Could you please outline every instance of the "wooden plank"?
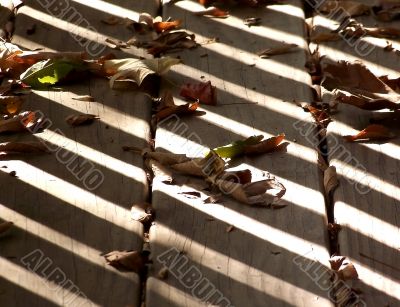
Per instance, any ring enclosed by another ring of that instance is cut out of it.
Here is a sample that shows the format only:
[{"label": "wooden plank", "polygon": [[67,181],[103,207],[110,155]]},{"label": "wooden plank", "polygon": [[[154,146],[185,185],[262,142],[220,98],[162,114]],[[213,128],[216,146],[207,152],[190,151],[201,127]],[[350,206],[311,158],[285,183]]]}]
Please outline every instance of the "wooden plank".
[{"label": "wooden plank", "polygon": [[[363,111],[348,105],[341,104],[333,117],[333,121],[328,127],[328,149],[330,164],[335,166],[339,175],[340,185],[333,195],[334,217],[337,223],[341,225],[342,229],[339,233],[338,242],[341,255],[347,256],[355,265],[359,274],[359,279],[353,283],[353,287],[361,291],[361,297],[368,306],[397,306],[400,302],[399,239],[399,214],[398,210],[400,198],[398,171],[399,167],[400,143],[398,138],[379,144],[369,143],[357,144],[345,142],[341,136],[346,135],[352,135],[368,126],[371,118],[379,116],[378,112]],[[385,75],[397,78],[400,67],[400,61],[397,54],[383,51],[387,40],[376,38],[366,37],[361,40],[354,42],[350,45],[344,40],[332,43],[318,44],[321,55],[327,56],[334,60],[361,60],[376,76]],[[322,15],[313,17],[313,23],[317,31],[328,31],[337,27],[339,20],[333,20]],[[381,26],[400,27],[400,22],[386,23],[380,23],[372,16],[365,16],[355,18],[366,26]],[[393,46],[399,50],[399,42],[393,42]],[[372,5],[375,1],[364,1],[365,4]],[[336,16],[345,17],[344,13]],[[312,50],[317,46],[311,45]],[[393,131],[398,133],[398,128]],[[330,99],[327,94],[326,100]]]},{"label": "wooden plank", "polygon": [[[121,150],[122,145],[146,146],[150,136],[149,122],[151,104],[143,93],[128,91],[111,91],[107,80],[93,78],[53,91],[34,91],[27,99],[24,109],[41,111],[50,121],[44,132],[32,135],[19,134],[0,138],[3,140],[43,140],[51,144],[51,154],[42,156],[18,157],[1,161],[0,218],[14,222],[15,226],[6,236],[1,238],[0,265],[2,276],[0,283],[0,301],[3,306],[25,306],[29,300],[31,306],[140,306],[141,282],[137,273],[120,272],[106,264],[101,254],[114,250],[141,250],[143,243],[143,228],[141,224],[130,219],[130,210],[132,203],[144,201],[148,199],[148,187],[142,159]],[[86,49],[70,35],[64,23],[39,6],[39,1],[26,1],[26,6],[20,9],[13,42],[24,48],[32,49],[43,47],[47,50],[68,51],[81,51]],[[91,2],[68,1],[99,33],[84,28],[80,28],[80,36],[86,38],[86,45],[93,40],[101,46],[104,42],[104,38],[125,39],[129,32],[123,26],[107,27],[99,21],[120,10],[135,15],[137,11],[147,11],[155,15],[158,1],[107,1],[113,6],[105,6],[104,1],[99,1],[94,8]],[[90,126],[70,128],[64,120],[69,114],[97,114],[101,119]],[[48,256],[52,263],[50,267],[42,272],[43,266],[29,272],[24,256],[38,249],[45,260]],[[80,95],[92,95],[96,102],[79,101],[71,99]],[[130,50],[129,52],[119,52],[119,56],[141,55],[141,51]],[[25,30],[33,24],[37,25],[34,35],[28,35]],[[99,180],[89,183],[89,175],[100,174]],[[16,171],[16,178],[9,175],[10,171]],[[50,275],[51,271],[57,269],[58,275]]]},{"label": "wooden plank", "polygon": [[[165,185],[157,176],[153,182],[152,202],[156,212],[156,221],[150,232],[150,243],[154,266],[147,283],[147,306],[202,306],[208,304],[222,306],[332,306],[325,292],[296,264],[297,260],[305,261],[311,259],[324,272],[329,258],[326,234],[326,221],[324,199],[321,191],[316,149],[299,133],[297,125],[312,120],[293,101],[311,101],[310,78],[304,69],[306,44],[303,34],[304,15],[300,1],[293,0],[284,5],[277,5],[258,9],[233,8],[228,19],[214,19],[193,16],[191,11],[203,9],[194,1],[182,1],[164,6],[163,15],[184,20],[183,28],[196,34],[196,39],[200,44],[217,37],[218,43],[205,44],[200,48],[179,54],[185,63],[175,67],[162,87],[164,91],[172,84],[176,102],[183,103],[179,96],[179,84],[191,81],[210,80],[217,88],[218,106],[202,106],[207,115],[194,118],[186,118],[178,122],[172,120],[157,127],[155,149],[201,156],[205,150],[256,134],[269,136],[284,132],[289,142],[288,151],[239,160],[235,165],[251,168],[258,179],[266,171],[277,177],[288,189],[282,203],[289,205],[280,211],[249,207],[226,198],[223,203],[205,204],[199,199],[191,200],[177,193],[198,190],[205,199],[204,193],[191,182],[180,178],[179,185]],[[257,58],[256,52],[276,45],[281,41],[298,44],[300,49],[293,53],[266,59]],[[182,267],[177,264],[163,281],[158,275],[163,266],[162,261],[175,256],[177,248],[182,254],[179,261],[189,261]],[[250,16],[262,18],[262,26],[249,28],[243,24],[243,19]],[[226,231],[228,224],[236,228],[230,232]],[[197,292],[201,287],[209,285],[206,290]]]}]

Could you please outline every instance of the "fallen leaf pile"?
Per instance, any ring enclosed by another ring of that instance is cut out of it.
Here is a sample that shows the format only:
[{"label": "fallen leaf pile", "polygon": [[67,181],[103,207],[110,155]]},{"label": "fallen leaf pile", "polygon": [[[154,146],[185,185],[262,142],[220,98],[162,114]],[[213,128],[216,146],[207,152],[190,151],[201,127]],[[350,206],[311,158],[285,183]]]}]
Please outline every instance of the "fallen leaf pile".
[{"label": "fallen leaf pile", "polygon": [[394,90],[380,78],[375,76],[362,62],[355,62],[351,63],[346,61],[341,61],[337,63],[326,61],[322,66],[323,75],[322,86],[331,91],[335,91],[335,99],[339,102],[349,104],[362,109],[369,110],[392,109],[396,109],[400,108],[400,94]]},{"label": "fallen leaf pile", "polygon": [[[277,201],[285,194],[286,190],[284,186],[274,178],[269,178],[264,180],[252,182],[252,175],[251,171],[247,169],[238,171],[226,171],[227,165],[225,159],[232,159],[241,155],[251,155],[267,153],[278,150],[282,144],[284,138],[284,134],[264,140],[262,136],[254,136],[241,141],[237,141],[225,146],[222,146],[209,151],[204,158],[190,158],[185,155],[159,152],[155,152],[144,150],[140,152],[146,161],[145,164],[151,167],[154,175],[163,177],[162,181],[173,185],[173,171],[185,175],[193,176],[204,179],[209,184],[224,194],[229,196],[244,204],[255,206],[265,206],[275,208],[279,207]],[[193,198],[199,198],[201,194],[195,191],[190,191],[181,193],[186,197]],[[172,170],[172,172],[163,169],[166,167]],[[213,202],[210,198],[206,202]]]}]

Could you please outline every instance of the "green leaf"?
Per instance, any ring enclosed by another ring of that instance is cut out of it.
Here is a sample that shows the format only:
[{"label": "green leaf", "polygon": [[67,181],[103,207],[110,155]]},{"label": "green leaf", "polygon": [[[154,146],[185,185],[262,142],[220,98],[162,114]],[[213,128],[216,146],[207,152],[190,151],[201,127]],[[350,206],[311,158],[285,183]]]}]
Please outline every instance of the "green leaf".
[{"label": "green leaf", "polygon": [[72,71],[82,71],[87,70],[83,62],[74,61],[70,61],[62,59],[51,59],[47,60],[41,61],[33,65],[24,72],[20,77],[21,81],[29,85],[33,88],[42,88],[45,86],[54,85],[58,83],[68,76]]},{"label": "green leaf", "polygon": [[148,76],[152,74],[156,74],[161,75],[165,73],[169,70],[171,66],[178,64],[182,61],[176,58],[168,57],[162,57],[164,58],[150,59],[136,59],[132,58],[108,60],[104,62],[104,70],[109,74],[113,75],[110,80],[110,87],[114,88],[115,81],[120,80],[127,80],[132,81],[136,83],[140,86],[144,79]]},{"label": "green leaf", "polygon": [[213,149],[213,151],[217,153],[220,157],[225,158],[233,158],[241,155],[244,153],[244,149],[246,146],[258,144],[263,138],[262,134],[257,136],[252,136],[244,140],[242,140],[236,141],[228,145],[223,146],[219,147]]}]

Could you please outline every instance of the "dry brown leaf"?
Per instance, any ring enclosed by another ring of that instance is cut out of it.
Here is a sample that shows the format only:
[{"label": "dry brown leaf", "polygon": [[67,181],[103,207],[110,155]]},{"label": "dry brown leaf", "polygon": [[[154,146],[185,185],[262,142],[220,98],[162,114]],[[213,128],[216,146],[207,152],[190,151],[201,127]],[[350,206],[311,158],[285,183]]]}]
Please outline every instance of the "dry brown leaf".
[{"label": "dry brown leaf", "polygon": [[153,23],[153,29],[158,33],[164,32],[165,31],[169,31],[177,28],[181,25],[182,21],[180,20],[174,20],[174,21],[156,22]]},{"label": "dry brown leaf", "polygon": [[49,151],[47,147],[44,143],[38,142],[8,142],[4,143],[0,143],[0,155],[20,154],[23,153],[48,153]]},{"label": "dry brown leaf", "polygon": [[400,29],[392,27],[366,27],[359,22],[353,19],[344,19],[342,23],[334,32],[339,33],[347,39],[354,38],[354,39],[363,37],[367,35],[379,38],[396,38],[400,37]]},{"label": "dry brown leaf", "polygon": [[358,61],[352,63],[344,61],[333,63],[328,60],[323,60],[321,65],[323,73],[323,77],[322,86],[331,91],[334,91],[335,99],[340,102],[350,104],[363,109],[370,110],[376,110],[388,108],[391,109],[396,109],[400,108],[400,95],[372,73],[365,65]]},{"label": "dry brown leaf", "polygon": [[221,18],[226,18],[229,16],[229,12],[227,11],[222,10],[216,7],[210,7],[206,9],[201,11],[194,12],[194,15],[201,16],[207,16]]},{"label": "dry brown leaf", "polygon": [[171,165],[172,168],[177,171],[184,174],[206,178],[212,176],[219,176],[223,172],[225,167],[225,161],[221,158],[215,153],[212,150],[207,157],[203,158],[194,158],[186,162]]},{"label": "dry brown leaf", "polygon": [[191,160],[190,158],[183,154],[164,153],[162,152],[153,152],[146,149],[142,151],[142,154],[145,159],[153,159],[159,162],[164,165],[168,166],[172,165],[186,162]]},{"label": "dry brown leaf", "polygon": [[74,100],[89,102],[94,102],[95,100],[92,96],[88,95],[81,95],[83,96],[78,96],[71,98]]},{"label": "dry brown leaf", "polygon": [[216,105],[217,103],[216,91],[216,87],[211,85],[211,80],[207,82],[191,83],[187,83],[181,86],[180,95],[185,98],[191,100],[198,101],[202,104],[212,105]]},{"label": "dry brown leaf", "polygon": [[285,54],[291,52],[299,46],[295,44],[290,44],[284,43],[279,46],[265,49],[259,52],[256,54],[262,58],[268,58],[275,55]]},{"label": "dry brown leaf", "polygon": [[282,143],[285,138],[285,134],[283,133],[279,135],[274,137],[269,138],[254,145],[246,145],[244,148],[244,154],[247,155],[259,154],[272,152],[278,150],[282,144]]},{"label": "dry brown leaf", "polygon": [[143,255],[143,253],[136,251],[113,251],[104,255],[104,256],[108,264],[118,269],[126,270],[135,272],[141,274],[145,268],[145,265],[147,261],[147,257]]},{"label": "dry brown leaf", "polygon": [[154,218],[154,210],[152,207],[152,205],[146,202],[141,202],[143,203],[138,203],[133,205],[131,208],[131,218],[136,221],[138,221],[144,224],[151,222]]},{"label": "dry brown leaf", "polygon": [[244,170],[236,171],[225,172],[221,175],[220,179],[226,180],[227,181],[231,181],[237,183],[243,184],[250,183],[252,179],[252,174],[250,170],[248,169]]},{"label": "dry brown leaf", "polygon": [[151,54],[157,58],[163,54],[179,51],[185,49],[189,49],[196,48],[198,45],[195,40],[195,35],[182,30],[178,31],[165,31],[160,34],[156,39],[150,40],[138,40],[128,41],[128,44],[133,45],[139,48],[145,48],[149,54]]},{"label": "dry brown leaf", "polygon": [[28,111],[20,113],[20,114],[9,119],[0,121],[0,133],[10,133],[28,131],[34,127],[35,125],[39,124],[39,119],[37,119],[35,113],[33,112]]},{"label": "dry brown leaf", "polygon": [[78,114],[76,115],[71,115],[66,118],[66,122],[71,126],[75,127],[76,126],[87,125],[93,123],[95,119],[96,120],[100,118],[99,117],[95,115],[91,114]]},{"label": "dry brown leaf", "polygon": [[[251,183],[244,184],[244,185],[216,178],[217,179],[212,178],[213,183],[224,193],[232,197],[240,202],[244,204],[255,206],[270,206],[281,198],[285,194],[286,190],[284,186],[275,179],[268,179]],[[276,191],[273,194],[270,190]]]},{"label": "dry brown leaf", "polygon": [[384,126],[376,124],[372,124],[367,127],[355,135],[349,135],[343,136],[345,140],[350,142],[361,141],[387,140],[396,137],[396,135],[389,130],[389,129]]},{"label": "dry brown leaf", "polygon": [[338,41],[341,39],[339,35],[337,33],[327,32],[324,32],[320,33],[312,33],[311,38],[310,36],[310,41],[314,43],[319,44],[323,42],[329,42]]},{"label": "dry brown leaf", "polygon": [[0,111],[2,114],[9,115],[14,115],[21,111],[21,109],[23,102],[21,97],[19,96],[0,96]]},{"label": "dry brown leaf", "polygon": [[318,126],[325,128],[327,127],[332,120],[328,113],[324,110],[322,110],[310,104],[305,104],[307,105],[302,106],[303,110],[307,111],[305,112],[310,112]]},{"label": "dry brown leaf", "polygon": [[1,223],[0,224],[0,234],[4,233],[10,229],[14,224],[13,222],[3,222]]},{"label": "dry brown leaf", "polygon": [[173,184],[174,180],[174,177],[172,173],[168,168],[163,165],[158,161],[153,159],[145,159],[145,164],[147,168],[151,170],[153,174],[153,178],[155,178],[160,181],[166,184]]},{"label": "dry brown leaf", "polygon": [[329,0],[322,2],[322,5],[318,7],[318,11],[325,14],[329,14],[336,11],[340,9],[344,10],[348,15],[355,17],[355,16],[368,15],[370,12],[370,7],[360,2],[347,0],[345,1],[338,1]]},{"label": "dry brown leaf", "polygon": [[358,278],[358,274],[356,269],[354,265],[350,262],[346,260],[346,257],[342,256],[332,256],[329,261],[331,265],[332,270],[336,272],[339,278],[343,280],[349,280],[356,279]]},{"label": "dry brown leaf", "polygon": [[335,166],[329,166],[324,172],[324,179],[323,177],[325,191],[328,196],[339,184],[339,183]]},{"label": "dry brown leaf", "polygon": [[157,112],[154,116],[157,122],[174,114],[179,116],[190,115],[202,115],[205,113],[197,111],[199,104],[198,102],[192,103],[188,103],[184,105],[175,105],[172,93],[169,91],[165,91],[161,99],[158,107]]}]

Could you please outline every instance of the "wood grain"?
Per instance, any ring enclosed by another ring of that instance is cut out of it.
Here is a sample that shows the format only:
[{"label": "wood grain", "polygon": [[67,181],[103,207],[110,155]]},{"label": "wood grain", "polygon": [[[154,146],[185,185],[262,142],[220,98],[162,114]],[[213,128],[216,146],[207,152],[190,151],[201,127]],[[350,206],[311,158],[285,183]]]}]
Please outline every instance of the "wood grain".
[{"label": "wood grain", "polygon": [[[156,149],[160,150],[197,156],[203,155],[207,148],[213,148],[256,134],[262,134],[266,137],[284,132],[289,143],[287,153],[279,152],[254,158],[244,158],[232,163],[240,168],[251,168],[257,181],[267,172],[277,177],[288,188],[282,203],[289,205],[281,210],[273,210],[250,207],[232,201],[225,196],[223,203],[207,204],[202,203],[207,196],[194,182],[180,178],[177,185],[166,185],[156,177],[153,183],[152,200],[157,216],[155,225],[151,228],[150,241],[154,265],[153,270],[147,284],[147,306],[203,306],[207,304],[222,306],[331,306],[326,293],[296,264],[296,260],[306,261],[310,259],[321,264],[321,269],[326,268],[329,257],[326,234],[326,220],[324,199],[321,190],[315,143],[310,142],[300,135],[299,126],[312,121],[293,101],[311,101],[312,97],[310,76],[304,70],[306,44],[303,31],[304,14],[299,1],[288,1],[286,5],[276,5],[266,8],[252,9],[236,8],[230,9],[231,16],[226,19],[217,19],[195,16],[191,12],[204,9],[194,1],[181,1],[173,5],[165,5],[163,11],[164,17],[180,18],[184,21],[182,27],[196,34],[196,40],[202,47],[179,54],[184,64],[175,67],[163,85],[162,90],[172,89],[176,102],[183,103],[179,95],[179,86],[186,82],[211,81],[217,88],[218,106],[202,106],[207,115],[200,117],[183,119],[178,122],[171,120],[158,126],[156,134]],[[181,251],[189,262],[177,272],[171,273],[164,281],[157,276],[163,266],[158,257],[171,248]],[[298,44],[299,48],[292,53],[264,59],[257,58],[256,52],[279,45],[282,41]],[[192,278],[208,280],[210,288],[202,293],[192,292],[198,283],[190,284],[190,274],[198,270],[202,273]],[[248,27],[243,23],[244,17],[261,17],[262,23],[260,27]],[[178,192],[200,190],[202,199],[188,199]],[[227,232],[228,225],[234,225],[234,231]]]},{"label": "wood grain", "polygon": [[[351,143],[345,142],[342,136],[355,134],[370,124],[370,119],[382,116],[382,112],[376,112],[364,111],[348,105],[339,105],[338,113],[333,116],[333,121],[328,127],[328,148],[330,164],[336,166],[340,179],[340,184],[334,195],[333,201],[334,217],[337,223],[341,225],[342,229],[339,234],[339,247],[341,255],[349,257],[356,267],[360,278],[352,285],[361,292],[361,297],[368,306],[397,306],[400,302],[400,273],[398,265],[400,260],[399,249],[399,178],[398,174],[399,166],[400,143],[398,137],[387,142],[379,143]],[[383,51],[387,40],[369,37],[365,37],[350,46],[345,40],[318,45],[321,54],[335,60],[362,61],[376,76],[387,75],[397,78],[400,65],[398,54]],[[321,32],[336,28],[339,21],[321,16],[314,16],[313,21],[316,30]],[[399,27],[399,22],[379,23],[372,15],[355,18],[366,26],[382,26]],[[390,126],[391,130],[398,135],[399,131],[397,126]],[[373,5],[375,1],[364,1],[363,3]],[[393,42],[393,46],[398,49],[400,44]],[[329,95],[325,95],[325,100],[329,101]],[[360,50],[368,51],[360,54]],[[310,48],[315,49],[313,43]]]},{"label": "wood grain", "polygon": [[[120,272],[106,264],[101,254],[114,250],[138,250],[142,248],[143,226],[130,218],[130,208],[133,203],[144,201],[148,198],[147,178],[143,166],[142,159],[122,150],[123,145],[146,147],[150,137],[149,126],[151,102],[143,93],[131,91],[111,91],[107,80],[92,78],[51,91],[34,91],[27,99],[24,109],[41,111],[50,121],[43,133],[2,136],[0,140],[29,140],[48,141],[52,154],[2,159],[1,163],[0,219],[14,222],[15,226],[1,238],[0,267],[2,277],[0,281],[0,301],[2,306],[39,306],[140,306],[141,283],[137,274],[128,272]],[[72,23],[65,27],[66,17],[62,20],[50,15],[50,11],[40,7],[38,1],[26,1],[26,6],[19,10],[13,42],[26,49],[44,48],[49,51],[83,51],[89,43],[103,46],[105,37],[125,40],[130,34],[124,26],[106,27],[101,21],[112,13],[112,9],[121,9],[135,17],[140,10],[155,14],[158,8],[157,1],[107,1],[112,5],[109,10],[103,5],[91,8],[92,2],[68,1],[99,33],[81,26],[79,34],[87,40],[83,46],[70,35]],[[21,259],[35,250],[41,250],[44,259],[48,258],[53,262],[47,271],[35,270],[30,272]],[[65,119],[69,114],[96,114],[101,118],[91,125],[73,128],[68,126]],[[101,173],[105,180],[89,184],[87,174]],[[91,95],[95,101],[88,102],[71,99],[81,95]],[[141,51],[130,49],[130,53],[119,52],[119,56],[140,56]],[[65,275],[57,278],[48,273],[59,268]],[[29,36],[26,31],[33,23],[37,30]],[[16,178],[9,175],[10,171],[16,171]]]}]

